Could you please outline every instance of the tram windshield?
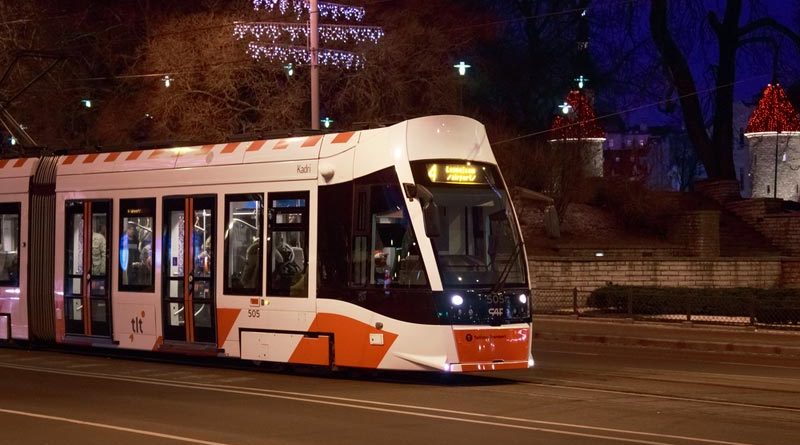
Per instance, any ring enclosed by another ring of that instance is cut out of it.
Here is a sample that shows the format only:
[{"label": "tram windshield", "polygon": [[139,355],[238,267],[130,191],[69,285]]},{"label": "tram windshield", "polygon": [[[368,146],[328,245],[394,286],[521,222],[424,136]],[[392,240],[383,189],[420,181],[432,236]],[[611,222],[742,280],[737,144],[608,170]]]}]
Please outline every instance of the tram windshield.
[{"label": "tram windshield", "polygon": [[480,287],[492,286],[501,281],[507,286],[527,285],[521,240],[508,196],[495,165],[444,160],[440,161],[416,161],[412,165],[416,182],[431,192],[434,212],[426,212],[426,220],[438,214],[438,221],[433,222],[439,234],[432,234],[431,239],[436,255],[443,286]]}]

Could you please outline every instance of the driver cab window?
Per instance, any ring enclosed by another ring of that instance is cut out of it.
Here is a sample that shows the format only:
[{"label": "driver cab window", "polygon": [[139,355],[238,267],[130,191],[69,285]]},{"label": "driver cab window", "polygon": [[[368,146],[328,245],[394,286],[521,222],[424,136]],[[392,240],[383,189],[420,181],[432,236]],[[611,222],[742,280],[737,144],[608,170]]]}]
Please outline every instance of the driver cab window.
[{"label": "driver cab window", "polygon": [[308,281],[307,277],[308,261],[308,242],[309,192],[293,192],[291,193],[269,193],[268,198],[269,203],[268,244],[268,295],[279,296],[300,297],[304,298],[308,296]]},{"label": "driver cab window", "polygon": [[415,286],[427,286],[427,278],[420,253],[407,211],[404,197],[396,174],[393,168],[389,168],[355,180],[354,214],[353,263],[351,283],[355,286],[377,287],[387,289],[391,288]]}]

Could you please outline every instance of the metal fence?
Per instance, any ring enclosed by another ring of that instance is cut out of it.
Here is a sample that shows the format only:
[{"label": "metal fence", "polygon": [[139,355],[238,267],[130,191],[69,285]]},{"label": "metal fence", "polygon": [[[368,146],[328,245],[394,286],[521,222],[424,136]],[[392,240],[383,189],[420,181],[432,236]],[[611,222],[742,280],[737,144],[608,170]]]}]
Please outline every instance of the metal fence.
[{"label": "metal fence", "polygon": [[753,296],[731,295],[656,295],[650,296],[640,293],[624,293],[610,298],[606,295],[599,296],[590,291],[573,288],[535,288],[533,302],[534,314],[567,315],[578,317],[591,317],[620,318],[647,321],[672,322],[691,322],[724,325],[767,327],[777,329],[800,329],[800,299],[766,299]]}]

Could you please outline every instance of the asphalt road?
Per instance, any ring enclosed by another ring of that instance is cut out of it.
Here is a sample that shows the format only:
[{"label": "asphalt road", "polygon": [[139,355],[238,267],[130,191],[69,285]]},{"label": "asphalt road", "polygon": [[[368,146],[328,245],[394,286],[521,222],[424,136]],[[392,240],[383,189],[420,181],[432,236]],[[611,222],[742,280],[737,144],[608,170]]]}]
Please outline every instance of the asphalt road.
[{"label": "asphalt road", "polygon": [[800,362],[721,354],[716,355],[575,344],[538,342],[534,348],[537,366],[531,370],[491,374],[443,376],[428,374],[326,372],[306,369],[275,370],[217,362],[204,365],[112,358],[55,352],[0,348],[0,444],[106,445],[111,444],[216,444],[233,445],[264,444],[566,444],[775,445],[800,443]]}]

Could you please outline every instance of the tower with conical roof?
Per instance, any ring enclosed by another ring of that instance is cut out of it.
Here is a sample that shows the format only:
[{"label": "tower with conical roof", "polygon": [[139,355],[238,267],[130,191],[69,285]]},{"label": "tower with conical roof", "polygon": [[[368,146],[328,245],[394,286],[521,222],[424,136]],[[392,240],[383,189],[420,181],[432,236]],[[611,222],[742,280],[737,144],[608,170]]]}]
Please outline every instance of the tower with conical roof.
[{"label": "tower with conical roof", "polygon": [[585,86],[589,80],[583,75],[591,71],[591,59],[588,50],[589,46],[590,30],[587,14],[588,0],[579,0],[578,5],[583,9],[578,19],[576,34],[576,45],[575,66],[579,71],[579,75],[575,80],[577,88],[570,91],[551,125],[549,141],[554,147],[564,150],[570,150],[580,155],[584,171],[584,175],[590,177],[603,177],[603,144],[605,140],[605,133],[598,123],[593,107],[592,94]]},{"label": "tower with conical roof", "polygon": [[791,103],[782,87],[777,84],[768,84],[749,120],[744,134],[750,148],[751,158],[752,198],[777,198],[796,201],[800,198],[800,115]]},{"label": "tower with conical roof", "polygon": [[549,140],[554,146],[564,149],[575,149],[581,153],[585,175],[591,177],[603,177],[603,144],[605,140],[605,134],[598,122],[590,100],[582,88],[570,91],[565,102],[560,106],[561,111],[554,119],[551,126]]}]

